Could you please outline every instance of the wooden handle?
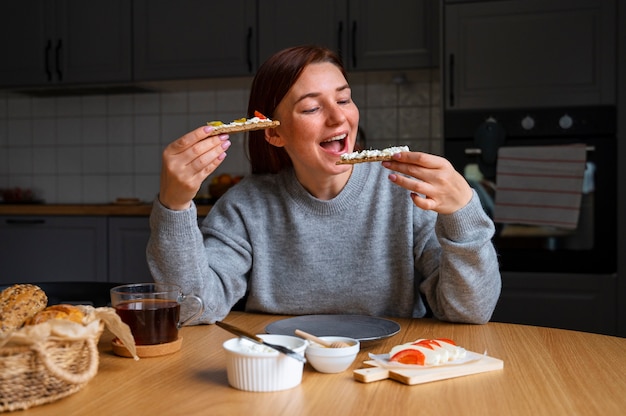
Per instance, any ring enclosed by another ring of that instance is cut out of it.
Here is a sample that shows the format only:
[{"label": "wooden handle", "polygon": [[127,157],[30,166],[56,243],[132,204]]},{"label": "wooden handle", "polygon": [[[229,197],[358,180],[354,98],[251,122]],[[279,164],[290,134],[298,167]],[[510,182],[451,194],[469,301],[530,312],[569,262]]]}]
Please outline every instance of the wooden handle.
[{"label": "wooden handle", "polygon": [[296,328],[295,333],[295,334],[301,337],[319,344],[326,347],[330,347],[331,343],[330,342],[317,337],[316,336],[303,331]]}]

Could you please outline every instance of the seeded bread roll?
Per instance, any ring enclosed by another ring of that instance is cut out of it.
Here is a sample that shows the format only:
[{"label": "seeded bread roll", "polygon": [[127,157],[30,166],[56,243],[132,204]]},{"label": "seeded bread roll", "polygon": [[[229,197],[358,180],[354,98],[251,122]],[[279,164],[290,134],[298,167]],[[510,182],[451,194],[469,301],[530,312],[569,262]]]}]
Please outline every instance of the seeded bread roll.
[{"label": "seeded bread roll", "polygon": [[46,307],[48,299],[45,293],[40,287],[30,284],[17,284],[7,288],[0,293],[0,335],[4,335],[12,331],[21,327],[27,320]]}]

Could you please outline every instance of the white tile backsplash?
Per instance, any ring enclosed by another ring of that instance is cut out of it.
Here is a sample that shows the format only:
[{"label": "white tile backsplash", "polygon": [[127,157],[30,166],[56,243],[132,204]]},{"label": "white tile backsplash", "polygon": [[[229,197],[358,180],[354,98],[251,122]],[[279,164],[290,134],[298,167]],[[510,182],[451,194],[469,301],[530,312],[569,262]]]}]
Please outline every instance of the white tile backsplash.
[{"label": "white tile backsplash", "polygon": [[108,161],[107,146],[90,146],[88,147],[83,147],[82,152],[82,167],[81,172],[88,175],[91,174],[100,174],[105,175],[108,171]]},{"label": "white tile backsplash", "polygon": [[20,175],[27,175],[32,174],[33,160],[33,153],[31,148],[27,147],[16,147],[12,148],[9,148],[9,162],[8,166],[10,172]]},{"label": "white tile backsplash", "polygon": [[157,143],[160,135],[160,118],[157,114],[151,115],[140,115],[142,114],[134,116],[133,130],[133,143],[140,144],[146,144]]},{"label": "white tile backsplash", "polygon": [[129,146],[109,145],[107,148],[107,159],[108,167],[107,169],[109,174],[124,174],[129,175],[133,173],[134,160],[133,147]]},{"label": "white tile backsplash", "polygon": [[[47,203],[108,203],[119,197],[152,201],[158,192],[162,150],[172,141],[212,120],[229,121],[246,114],[251,77],[175,83],[176,88],[165,91],[146,93],[52,97],[0,96],[0,188],[20,186],[33,188]],[[402,73],[381,71],[349,74],[353,98],[360,110],[362,127],[366,133],[368,147],[374,148],[405,144],[415,149],[442,154],[438,69],[409,71]],[[227,158],[214,173],[249,174],[249,168],[242,135],[233,135]]]},{"label": "white tile backsplash", "polygon": [[72,174],[75,175],[79,175],[83,173],[83,154],[81,146],[65,146],[63,147],[57,147],[56,151],[57,155],[57,173],[64,175]]},{"label": "white tile backsplash", "polygon": [[8,119],[7,128],[7,143],[9,147],[14,146],[18,147],[23,146],[32,146],[32,124],[29,119],[20,118],[18,119]]},{"label": "white tile backsplash", "polygon": [[63,118],[58,118],[56,125],[56,143],[59,145],[81,145],[83,142],[83,135],[81,123],[82,119],[79,117],[65,117]]},{"label": "white tile backsplash", "polygon": [[56,150],[53,146],[47,147],[34,147],[30,153],[32,154],[33,162],[33,175],[55,175],[57,171],[56,167],[57,165]]},{"label": "white tile backsplash", "polygon": [[96,145],[103,145],[107,144],[107,127],[106,118],[99,116],[100,117],[92,116],[81,118],[81,136],[82,142],[85,146]]},{"label": "white tile backsplash", "polygon": [[124,144],[129,145],[133,143],[133,133],[134,127],[133,122],[135,118],[131,115],[116,115],[107,117],[106,121],[107,137],[107,141],[108,145]]},{"label": "white tile backsplash", "polygon": [[32,127],[32,144],[35,149],[40,146],[54,146],[56,143],[56,118],[36,118],[31,121]]},{"label": "white tile backsplash", "polygon": [[82,99],[82,108],[81,108],[83,116],[105,116],[107,113],[107,101],[106,96],[98,95],[94,95],[92,96],[83,96]]}]

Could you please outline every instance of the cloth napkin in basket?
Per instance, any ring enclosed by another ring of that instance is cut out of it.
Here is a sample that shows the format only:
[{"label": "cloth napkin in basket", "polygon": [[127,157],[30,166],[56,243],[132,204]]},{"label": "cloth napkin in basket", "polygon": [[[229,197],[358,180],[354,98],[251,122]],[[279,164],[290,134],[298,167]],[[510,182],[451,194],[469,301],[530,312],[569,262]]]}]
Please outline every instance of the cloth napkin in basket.
[{"label": "cloth napkin in basket", "polygon": [[496,177],[497,187],[494,212],[495,223],[525,224],[573,229],[577,227],[580,209],[587,152],[585,144],[568,145],[515,147],[501,147],[498,152]]}]

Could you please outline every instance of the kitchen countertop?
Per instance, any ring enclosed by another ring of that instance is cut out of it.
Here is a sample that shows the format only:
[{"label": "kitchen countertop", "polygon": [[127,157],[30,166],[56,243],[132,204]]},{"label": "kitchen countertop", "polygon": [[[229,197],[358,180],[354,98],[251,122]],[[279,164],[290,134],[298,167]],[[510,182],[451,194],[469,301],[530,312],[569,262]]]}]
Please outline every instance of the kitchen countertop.
[{"label": "kitchen countertop", "polygon": [[[152,203],[128,204],[118,204],[112,203],[110,204],[0,204],[0,215],[26,215],[30,216],[37,215],[48,215],[71,216],[83,215],[90,216],[149,216],[151,211]],[[198,216],[204,216],[209,212],[211,205],[197,205]]]}]

